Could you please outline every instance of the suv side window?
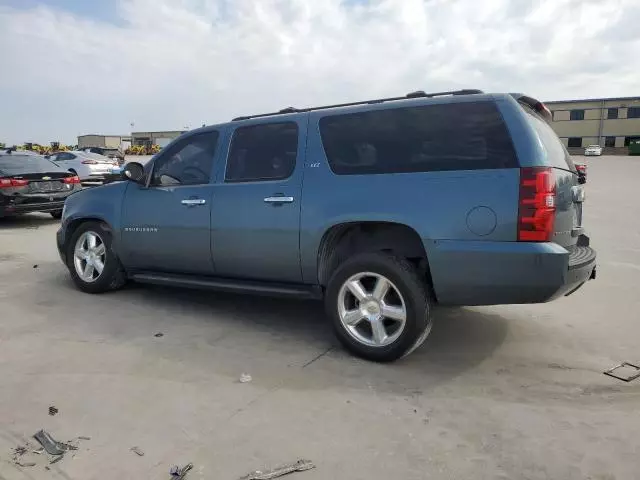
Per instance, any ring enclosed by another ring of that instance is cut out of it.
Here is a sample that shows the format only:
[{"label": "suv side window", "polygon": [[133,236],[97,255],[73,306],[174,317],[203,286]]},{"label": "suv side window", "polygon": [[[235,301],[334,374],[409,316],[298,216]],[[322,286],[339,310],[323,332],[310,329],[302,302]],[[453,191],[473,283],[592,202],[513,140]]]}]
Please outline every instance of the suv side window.
[{"label": "suv side window", "polygon": [[274,180],[287,179],[295,169],[298,145],[298,128],[296,123],[292,122],[278,123],[262,124],[237,128],[233,135],[226,168],[225,179],[226,183]]},{"label": "suv side window", "polygon": [[175,144],[158,157],[153,166],[151,186],[192,185],[209,184],[216,147],[219,136],[219,131],[211,131],[190,136]]},{"label": "suv side window", "polygon": [[517,157],[510,137],[497,106],[492,102],[469,102],[386,109],[349,114],[326,116],[320,120],[320,129],[323,145],[332,171],[338,175],[400,173],[457,170],[493,169],[518,167]]}]

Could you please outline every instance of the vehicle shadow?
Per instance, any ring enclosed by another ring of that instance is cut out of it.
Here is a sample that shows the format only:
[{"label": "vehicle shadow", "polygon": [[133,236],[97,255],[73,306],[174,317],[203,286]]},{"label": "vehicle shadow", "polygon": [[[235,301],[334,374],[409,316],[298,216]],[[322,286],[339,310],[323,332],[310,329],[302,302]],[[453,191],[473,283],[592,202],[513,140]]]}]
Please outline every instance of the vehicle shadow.
[{"label": "vehicle shadow", "polygon": [[235,336],[257,337],[264,336],[265,341],[258,344],[255,354],[258,358],[272,352],[274,343],[285,342],[298,345],[309,352],[308,359],[298,365],[300,375],[291,375],[287,382],[287,388],[298,390],[344,387],[362,389],[373,388],[405,394],[409,391],[424,391],[458,376],[483,362],[502,344],[508,333],[509,320],[481,308],[434,308],[434,328],[425,343],[409,356],[392,364],[378,364],[355,358],[343,349],[335,338],[320,302],[287,300],[222,293],[172,289],[164,287],[133,285],[117,295],[126,294],[156,310],[178,315],[187,304],[192,318],[232,330]]},{"label": "vehicle shadow", "polygon": [[25,228],[30,229],[35,229],[53,224],[60,223],[60,219],[55,219],[48,214],[42,213],[37,213],[33,214],[28,214],[15,216],[3,217],[0,218],[0,230],[23,229]]}]

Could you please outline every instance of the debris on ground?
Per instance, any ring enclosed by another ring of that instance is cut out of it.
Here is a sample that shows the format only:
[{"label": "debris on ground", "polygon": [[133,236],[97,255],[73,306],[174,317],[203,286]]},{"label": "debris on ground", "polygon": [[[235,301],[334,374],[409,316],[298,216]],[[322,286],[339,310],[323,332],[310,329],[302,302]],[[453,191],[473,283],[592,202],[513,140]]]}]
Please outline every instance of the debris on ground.
[{"label": "debris on ground", "polygon": [[25,462],[15,461],[14,464],[21,467],[32,467],[36,465],[36,463],[34,462]]},{"label": "debris on ground", "polygon": [[91,438],[87,436],[78,436],[77,438],[80,440],[91,440]]},{"label": "debris on ground", "polygon": [[38,268],[38,264],[34,264],[33,267],[34,269]]},{"label": "debris on ground", "polygon": [[183,467],[175,466],[171,467],[170,472],[169,472],[171,476],[171,480],[183,480],[186,476],[186,475],[193,467],[193,463],[189,463]]},{"label": "debris on ground", "polygon": [[144,452],[138,447],[136,446],[132,446],[130,450],[134,453],[138,455],[139,456],[144,456]]},{"label": "debris on ground", "polygon": [[56,415],[59,411],[55,406],[50,406],[48,411],[50,416],[52,416]]},{"label": "debris on ground", "polygon": [[68,449],[62,444],[54,440],[49,433],[44,430],[40,430],[33,436],[44,448],[50,455],[62,455]]},{"label": "debris on ground", "polygon": [[252,381],[252,376],[246,373],[242,373],[239,378],[239,382],[242,383],[247,383]]},{"label": "debris on ground", "polygon": [[635,365],[628,362],[624,362],[604,372],[604,374],[622,381],[627,382],[640,378],[640,366]]},{"label": "debris on ground", "polygon": [[164,336],[165,335],[161,332],[159,332],[155,334],[154,337],[155,337],[159,338]]},{"label": "debris on ground", "polygon": [[301,459],[293,463],[282,465],[274,469],[266,471],[254,471],[243,477],[239,480],[269,480],[293,473],[309,470],[315,468],[315,464],[309,460]]}]

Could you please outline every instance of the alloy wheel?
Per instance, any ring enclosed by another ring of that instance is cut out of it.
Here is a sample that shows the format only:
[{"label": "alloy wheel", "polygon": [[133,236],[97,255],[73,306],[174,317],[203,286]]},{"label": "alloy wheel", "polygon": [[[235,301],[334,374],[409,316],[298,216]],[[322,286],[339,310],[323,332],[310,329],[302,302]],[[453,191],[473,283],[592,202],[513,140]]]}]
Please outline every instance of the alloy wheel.
[{"label": "alloy wheel", "polygon": [[357,341],[367,346],[382,347],[392,344],[402,333],[406,324],[407,312],[404,300],[398,288],[387,278],[380,274],[369,272],[362,272],[352,276],[345,281],[338,294],[338,311],[341,322],[346,331]]},{"label": "alloy wheel", "polygon": [[74,266],[77,274],[84,282],[91,283],[97,280],[104,270],[106,258],[106,247],[102,238],[96,232],[90,231],[86,231],[77,240],[74,250]]}]

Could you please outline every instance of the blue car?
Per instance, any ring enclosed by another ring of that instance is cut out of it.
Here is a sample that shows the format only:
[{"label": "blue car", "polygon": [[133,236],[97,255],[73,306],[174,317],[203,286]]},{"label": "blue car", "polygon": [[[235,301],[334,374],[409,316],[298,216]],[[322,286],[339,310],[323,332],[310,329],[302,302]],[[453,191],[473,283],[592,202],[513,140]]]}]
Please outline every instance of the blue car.
[{"label": "blue car", "polygon": [[585,179],[549,125],[550,112],[541,102],[521,94],[487,94],[476,90],[437,93],[413,92],[405,96],[247,116],[188,132],[170,144],[144,166],[131,161],[124,168],[124,180],[77,193],[66,201],[57,241],[61,258],[79,289],[92,294],[122,288],[128,281],[255,294],[321,299],[338,338],[352,353],[374,361],[393,361],[408,354],[424,342],[432,328],[432,309],[438,305],[484,305],[546,302],[572,293],[596,275],[596,256],[582,223]]}]

